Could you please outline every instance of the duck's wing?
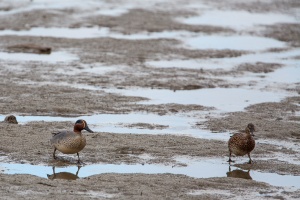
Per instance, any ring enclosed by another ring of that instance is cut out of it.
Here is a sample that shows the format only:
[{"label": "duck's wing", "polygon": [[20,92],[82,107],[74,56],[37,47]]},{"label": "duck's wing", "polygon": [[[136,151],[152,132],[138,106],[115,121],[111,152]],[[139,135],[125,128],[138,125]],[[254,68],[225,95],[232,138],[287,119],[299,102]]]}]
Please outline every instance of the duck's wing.
[{"label": "duck's wing", "polygon": [[53,137],[49,140],[53,143],[56,143],[61,141],[62,140],[66,140],[64,139],[76,136],[74,133],[75,132],[69,131],[63,131],[59,132],[54,132],[54,133]]},{"label": "duck's wing", "polygon": [[68,132],[69,131],[61,131],[59,132],[52,132],[53,135],[51,139],[50,138],[50,142],[53,143],[51,144],[59,142],[60,140],[68,136],[65,135],[69,135]]}]

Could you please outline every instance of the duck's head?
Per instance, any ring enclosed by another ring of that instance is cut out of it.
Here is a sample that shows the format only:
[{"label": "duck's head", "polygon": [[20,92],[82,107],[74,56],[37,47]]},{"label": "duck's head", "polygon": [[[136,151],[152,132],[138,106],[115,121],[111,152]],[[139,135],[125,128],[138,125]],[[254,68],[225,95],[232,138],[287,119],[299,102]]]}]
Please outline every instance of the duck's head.
[{"label": "duck's head", "polygon": [[246,130],[247,128],[253,137],[255,135],[252,133],[256,131],[255,128],[254,124],[250,123],[248,124]]},{"label": "duck's head", "polygon": [[81,119],[79,120],[77,120],[74,126],[74,132],[82,132],[80,131],[85,130],[91,133],[93,133],[93,132],[88,126],[86,121]]},{"label": "duck's head", "polygon": [[13,115],[8,115],[10,116],[6,116],[4,120],[4,122],[8,123],[17,124],[18,124],[16,117]]}]

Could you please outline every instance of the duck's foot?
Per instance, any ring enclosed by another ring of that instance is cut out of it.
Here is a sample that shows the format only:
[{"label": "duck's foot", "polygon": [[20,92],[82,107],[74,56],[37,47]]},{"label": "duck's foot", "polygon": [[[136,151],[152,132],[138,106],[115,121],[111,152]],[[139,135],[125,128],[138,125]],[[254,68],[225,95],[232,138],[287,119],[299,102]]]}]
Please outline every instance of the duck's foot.
[{"label": "duck's foot", "polygon": [[82,166],[86,164],[80,160],[78,160],[77,163],[80,168]]},{"label": "duck's foot", "polygon": [[249,160],[248,163],[249,164],[253,164],[254,163],[253,160]]}]

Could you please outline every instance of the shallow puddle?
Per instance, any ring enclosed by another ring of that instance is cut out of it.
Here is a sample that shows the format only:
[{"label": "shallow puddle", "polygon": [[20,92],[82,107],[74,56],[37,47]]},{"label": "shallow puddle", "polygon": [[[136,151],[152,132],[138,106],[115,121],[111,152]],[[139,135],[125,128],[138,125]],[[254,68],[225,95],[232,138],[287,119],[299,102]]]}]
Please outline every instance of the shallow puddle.
[{"label": "shallow puddle", "polygon": [[68,38],[76,39],[95,38],[102,38],[104,37],[120,39],[135,40],[157,39],[162,38],[168,38],[173,39],[175,38],[180,39],[185,37],[189,37],[196,36],[196,34],[191,32],[185,31],[173,31],[151,32],[145,32],[134,34],[123,34],[115,32],[111,32],[109,28],[103,27],[89,27],[71,28],[53,27],[49,28],[41,27],[36,27],[29,30],[16,31],[12,30],[4,30],[0,31],[0,36],[8,35],[27,36],[47,37]]},{"label": "shallow puddle", "polygon": [[220,26],[232,28],[239,30],[250,29],[256,27],[260,25],[270,25],[278,23],[296,23],[297,21],[293,16],[281,14],[271,13],[256,13],[244,11],[222,10],[208,10],[208,12],[204,12],[201,16],[197,16],[183,19],[178,19],[180,22],[188,24],[197,25],[207,25]]},{"label": "shallow puddle", "polygon": [[230,168],[226,161],[219,159],[202,159],[200,160],[184,158],[179,158],[178,161],[186,163],[188,166],[176,166],[167,165],[169,166],[154,164],[135,164],[131,165],[125,164],[97,164],[87,165],[80,167],[76,166],[62,167],[55,167],[38,165],[22,164],[16,164],[0,163],[0,167],[1,173],[8,174],[30,174],[44,178],[55,179],[61,179],[76,180],[77,178],[81,178],[107,173],[115,173],[132,174],[136,173],[149,174],[162,174],[166,173],[177,174],[181,174],[197,178],[226,177],[230,177],[250,179],[271,184],[271,185],[289,187],[300,188],[299,176],[281,175],[274,173],[265,173],[251,170],[249,171],[245,171],[232,166]]},{"label": "shallow puddle", "polygon": [[[224,133],[216,133],[212,134],[209,130],[206,130],[194,128],[195,124],[201,120],[186,116],[170,115],[163,115],[163,116],[152,114],[143,114],[134,113],[130,114],[101,114],[88,116],[72,117],[62,117],[40,116],[16,116],[19,124],[24,124],[29,122],[38,121],[44,121],[48,122],[59,121],[67,121],[74,122],[80,118],[86,120],[92,130],[96,132],[105,132],[125,134],[164,134],[185,135],[205,139],[228,140],[230,134],[226,132]],[[164,128],[158,128],[150,129],[139,127],[129,127],[130,125],[135,124],[139,124],[141,123],[162,126]],[[0,121],[4,120],[5,116],[0,116]]]},{"label": "shallow puddle", "polygon": [[185,44],[190,47],[196,49],[214,49],[219,50],[228,49],[235,50],[256,51],[265,50],[271,48],[283,48],[287,47],[285,43],[271,38],[260,37],[256,36],[241,36],[237,35],[229,36],[214,35],[211,35],[207,36],[201,36],[192,38],[185,40]]},{"label": "shallow puddle", "polygon": [[79,60],[79,57],[73,54],[65,52],[53,52],[50,54],[43,54],[23,53],[14,53],[0,52],[0,60],[4,60],[21,61],[36,61],[52,63],[63,62],[69,62],[77,60]]},{"label": "shallow puddle", "polygon": [[[249,63],[254,64],[258,62],[269,63],[276,63],[291,67],[300,67],[299,60],[293,58],[300,55],[300,48],[294,49],[282,52],[262,52],[242,55],[237,57],[225,58],[213,58],[207,59],[177,60],[179,59],[171,60],[151,61],[147,61],[146,64],[151,67],[160,68],[176,68],[197,69],[220,69],[229,70],[240,65],[245,63]],[[291,74],[294,72],[292,71],[289,73]],[[283,77],[282,80],[286,80]],[[294,68],[290,70],[295,70]]]},{"label": "shallow puddle", "polygon": [[267,74],[265,79],[269,81],[270,81],[278,83],[300,83],[300,61],[298,65],[299,66],[294,66],[277,69],[275,72]]},{"label": "shallow puddle", "polygon": [[108,90],[104,90],[107,92],[119,93],[123,95],[130,96],[134,96],[145,97],[151,100],[142,102],[140,104],[166,104],[171,103],[187,105],[188,104],[193,104],[217,108],[221,112],[229,112],[242,111],[246,107],[250,105],[265,102],[277,102],[288,96],[288,93],[276,92],[271,92],[239,88],[208,88],[210,89],[187,90],[182,90],[174,91],[163,89],[132,89],[120,90],[116,89]]},{"label": "shallow puddle", "polygon": [[[103,1],[91,0],[87,0],[83,3],[79,0],[63,0],[65,1],[57,0],[43,0],[41,1],[17,1],[13,3],[15,4],[9,4],[7,5],[13,6],[12,9],[5,11],[0,11],[0,15],[4,15],[15,14],[23,12],[27,12],[31,11],[33,12],[36,10],[52,10],[76,9],[88,12],[96,15],[97,14],[109,15],[114,16],[118,16],[122,14],[127,12],[132,6],[128,4],[128,5],[124,4],[121,9],[117,7],[115,8],[109,3],[107,3]],[[108,10],[110,11],[108,14]]]}]

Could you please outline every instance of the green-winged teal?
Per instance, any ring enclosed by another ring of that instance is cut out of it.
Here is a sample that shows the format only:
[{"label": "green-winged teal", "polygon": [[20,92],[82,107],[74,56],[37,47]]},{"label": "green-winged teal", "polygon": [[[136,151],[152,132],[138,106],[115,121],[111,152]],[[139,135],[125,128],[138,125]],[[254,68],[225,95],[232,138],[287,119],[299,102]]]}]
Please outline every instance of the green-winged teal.
[{"label": "green-winged teal", "polygon": [[8,115],[10,116],[6,116],[4,120],[5,124],[6,123],[18,124],[16,117],[13,115]]},{"label": "green-winged teal", "polygon": [[53,158],[56,159],[55,153],[56,151],[57,150],[65,154],[73,154],[77,153],[78,159],[78,163],[80,163],[79,152],[85,147],[86,143],[86,138],[82,135],[81,131],[83,130],[87,130],[89,132],[93,133],[93,132],[88,126],[85,120],[77,120],[74,126],[74,130],[72,131],[66,131],[55,133],[50,141],[51,143],[54,147]]},{"label": "green-winged teal", "polygon": [[246,128],[245,131],[246,132],[236,133],[232,136],[230,138],[228,142],[229,154],[229,158],[228,162],[235,162],[231,160],[231,155],[232,153],[236,155],[237,156],[243,156],[247,154],[248,154],[249,160],[249,164],[252,163],[252,160],[250,156],[250,152],[254,149],[255,145],[255,141],[253,137],[253,133],[255,130],[255,126],[251,123],[249,123]]}]

